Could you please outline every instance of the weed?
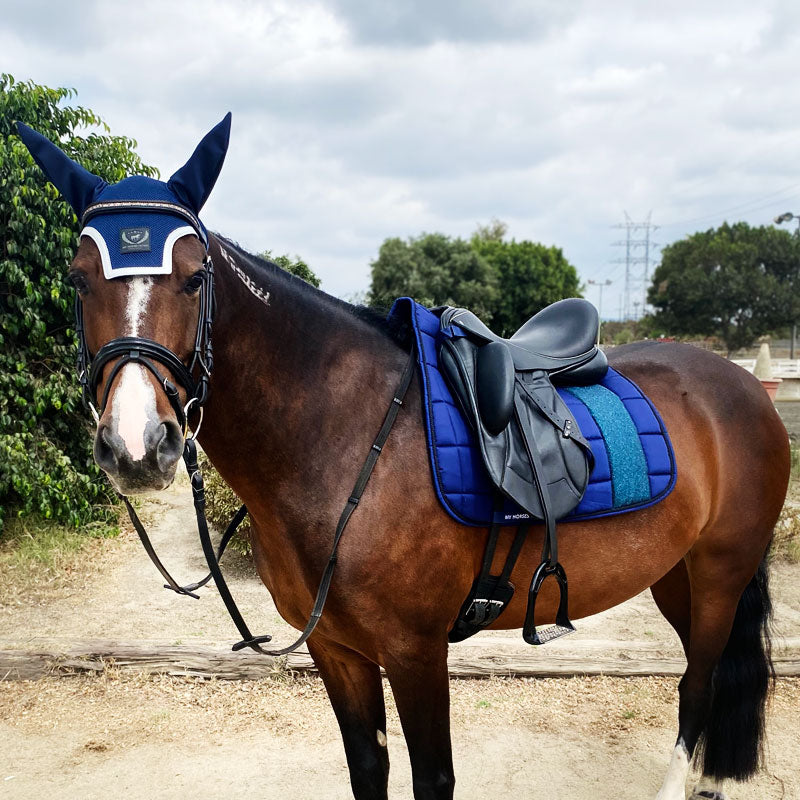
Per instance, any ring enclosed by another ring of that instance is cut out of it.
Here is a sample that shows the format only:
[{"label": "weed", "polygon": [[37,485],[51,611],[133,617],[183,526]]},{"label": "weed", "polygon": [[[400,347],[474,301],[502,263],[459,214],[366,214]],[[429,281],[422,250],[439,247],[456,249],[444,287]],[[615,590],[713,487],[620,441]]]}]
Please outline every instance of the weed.
[{"label": "weed", "polygon": [[775,528],[771,554],[773,558],[782,558],[794,563],[800,563],[800,504],[794,501],[788,500],[783,509]]},{"label": "weed", "polygon": [[68,580],[79,565],[79,561],[88,563],[91,559],[81,556],[85,549],[101,546],[101,541],[119,535],[119,528],[102,522],[90,523],[78,529],[52,521],[29,517],[9,517],[6,521],[0,546],[0,572],[4,577],[0,590],[0,604],[12,601],[26,592],[35,592],[46,587],[54,587]]}]

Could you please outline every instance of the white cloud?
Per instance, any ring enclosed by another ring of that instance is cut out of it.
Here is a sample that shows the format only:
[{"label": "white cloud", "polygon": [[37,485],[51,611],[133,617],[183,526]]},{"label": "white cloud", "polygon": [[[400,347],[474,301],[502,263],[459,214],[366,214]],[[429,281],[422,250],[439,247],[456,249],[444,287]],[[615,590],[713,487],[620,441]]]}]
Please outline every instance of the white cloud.
[{"label": "white cloud", "polygon": [[101,114],[116,132],[137,138],[142,157],[168,175],[184,161],[201,135],[230,109],[235,121],[228,160],[203,217],[209,225],[253,248],[301,254],[322,277],[325,289],[340,296],[366,287],[369,265],[384,237],[433,230],[467,236],[477,223],[496,216],[510,223],[510,234],[561,246],[585,279],[615,278],[605,308],[615,307],[621,269],[608,263],[620,254],[611,247],[624,208],[640,219],[652,209],[654,221],[669,225],[656,236],[661,243],[735,217],[762,224],[787,207],[800,212],[800,94],[795,90],[798,35],[795,5],[779,0],[764,3],[675,1],[657,6],[630,1],[560,4],[521,1],[491,5],[475,0],[356,3],[352,0],[282,2],[151,0],[135,5],[77,2],[64,11],[48,3],[1,0],[3,68],[17,78],[78,88],[78,101]]}]

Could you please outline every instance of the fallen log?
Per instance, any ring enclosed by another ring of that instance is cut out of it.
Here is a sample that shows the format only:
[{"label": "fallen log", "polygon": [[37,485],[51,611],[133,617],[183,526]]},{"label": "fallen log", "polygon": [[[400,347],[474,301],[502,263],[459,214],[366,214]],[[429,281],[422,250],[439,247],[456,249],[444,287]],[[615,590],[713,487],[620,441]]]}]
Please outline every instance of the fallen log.
[{"label": "fallen log", "polygon": [[[253,653],[242,652],[234,653],[224,646],[180,645],[161,642],[122,642],[110,640],[89,640],[48,647],[13,648],[0,645],[0,680],[27,680],[50,676],[67,676],[113,669],[227,680],[249,680],[271,677],[290,671],[314,671],[314,665],[307,651],[303,650],[278,659],[266,658]],[[681,676],[685,668],[685,659],[665,656],[651,643],[630,643],[621,648],[619,642],[582,643],[575,651],[514,648],[513,652],[489,652],[492,639],[485,639],[476,647],[451,647],[449,662],[450,675],[456,677],[486,677],[494,675],[525,677],[556,677],[601,675],[624,677],[654,675]],[[774,656],[776,671],[779,676],[800,676],[800,639],[787,640]],[[508,651],[509,640],[497,641],[496,649]]]}]

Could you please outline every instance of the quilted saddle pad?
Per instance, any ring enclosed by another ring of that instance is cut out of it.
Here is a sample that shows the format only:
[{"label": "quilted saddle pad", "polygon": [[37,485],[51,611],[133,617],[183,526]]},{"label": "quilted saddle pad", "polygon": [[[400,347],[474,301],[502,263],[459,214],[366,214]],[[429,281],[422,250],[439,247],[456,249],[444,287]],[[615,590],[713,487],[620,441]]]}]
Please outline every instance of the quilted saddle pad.
[{"label": "quilted saddle pad", "polygon": [[[638,510],[656,504],[670,493],[676,482],[675,458],[666,429],[658,412],[650,401],[632,381],[611,368],[599,384],[586,387],[559,387],[558,392],[571,410],[594,455],[594,465],[586,491],[580,503],[562,522],[585,520]],[[518,525],[530,517],[510,499],[499,509],[495,503],[495,490],[484,467],[477,442],[438,368],[439,317],[410,298],[399,298],[393,306],[389,316],[401,319],[414,330],[423,396],[424,421],[435,490],[443,506],[454,519],[466,525],[485,527],[495,521],[503,525]]]}]

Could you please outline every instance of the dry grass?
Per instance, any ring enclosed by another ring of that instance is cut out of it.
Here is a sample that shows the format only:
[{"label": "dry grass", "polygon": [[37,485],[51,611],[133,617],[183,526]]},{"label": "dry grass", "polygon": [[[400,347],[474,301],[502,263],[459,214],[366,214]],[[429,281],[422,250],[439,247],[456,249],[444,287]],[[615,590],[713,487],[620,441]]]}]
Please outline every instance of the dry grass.
[{"label": "dry grass", "polygon": [[785,559],[791,563],[800,563],[800,502],[787,500],[775,529],[772,550],[774,556]]},{"label": "dry grass", "polygon": [[791,563],[800,563],[800,448],[793,445],[791,451],[791,473],[786,502],[775,529],[772,551],[773,556],[785,559]]},{"label": "dry grass", "polygon": [[102,523],[94,523],[78,529],[32,518],[12,518],[6,522],[0,542],[0,607],[27,605],[53,595],[55,591],[78,584],[85,584],[91,576],[97,574],[104,555],[109,546],[109,540],[119,535],[119,528]]}]

